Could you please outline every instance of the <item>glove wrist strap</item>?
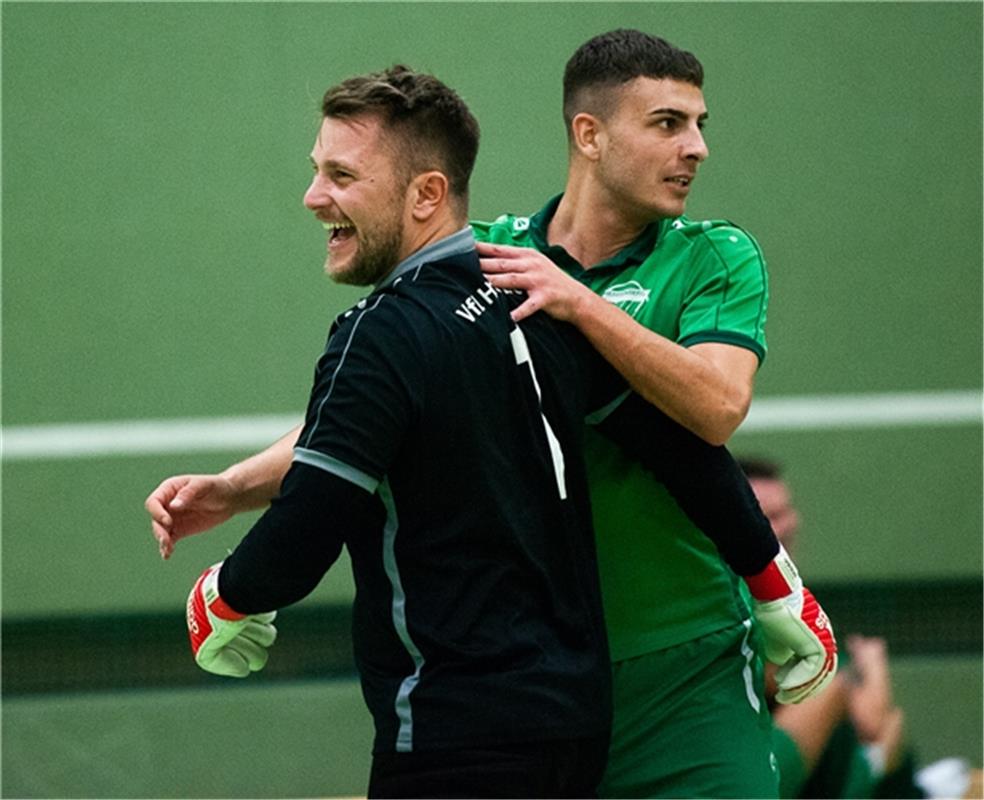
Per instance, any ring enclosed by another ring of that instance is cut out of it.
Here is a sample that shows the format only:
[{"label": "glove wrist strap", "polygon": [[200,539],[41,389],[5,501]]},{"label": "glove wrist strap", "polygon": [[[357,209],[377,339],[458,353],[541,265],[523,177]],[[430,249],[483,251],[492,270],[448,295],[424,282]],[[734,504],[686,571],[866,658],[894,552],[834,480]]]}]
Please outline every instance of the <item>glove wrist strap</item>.
[{"label": "glove wrist strap", "polygon": [[205,579],[202,586],[204,598],[209,612],[220,619],[227,621],[238,621],[244,619],[247,615],[234,610],[219,594],[218,587],[219,574],[222,566],[222,561],[212,567]]},{"label": "glove wrist strap", "polygon": [[218,597],[210,603],[208,607],[210,612],[215,616],[223,620],[230,621],[236,621],[244,619],[247,615],[236,611],[229,606],[221,597]]},{"label": "glove wrist strap", "polygon": [[753,597],[758,601],[767,602],[787,597],[802,588],[802,584],[795,566],[782,546],[780,545],[779,553],[761,572],[744,578]]}]

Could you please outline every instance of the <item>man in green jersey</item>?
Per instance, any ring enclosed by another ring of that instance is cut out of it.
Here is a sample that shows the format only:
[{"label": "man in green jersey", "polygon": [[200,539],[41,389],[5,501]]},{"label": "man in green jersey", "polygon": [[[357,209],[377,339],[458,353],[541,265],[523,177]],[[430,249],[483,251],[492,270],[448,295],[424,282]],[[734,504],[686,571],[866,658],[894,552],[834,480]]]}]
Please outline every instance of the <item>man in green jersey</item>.
[{"label": "man in green jersey", "polygon": [[[708,151],[701,131],[708,115],[702,94],[703,68],[694,56],[638,31],[617,30],[591,39],[570,58],[564,76],[564,113],[569,143],[569,171],[565,191],[531,217],[505,216],[477,228],[483,262],[488,277],[498,287],[526,290],[529,300],[514,313],[516,319],[540,309],[575,324],[640,394],[707,441],[723,444],[742,421],[750,404],[754,375],[767,350],[763,331],[768,294],[765,264],[756,241],[739,227],[724,221],[694,222],[682,216],[689,190]],[[668,495],[644,470],[588,431],[587,449],[601,576],[615,680],[615,726],[602,797],[775,797],[778,792],[756,635],[741,587],[709,541],[696,530]]]}]

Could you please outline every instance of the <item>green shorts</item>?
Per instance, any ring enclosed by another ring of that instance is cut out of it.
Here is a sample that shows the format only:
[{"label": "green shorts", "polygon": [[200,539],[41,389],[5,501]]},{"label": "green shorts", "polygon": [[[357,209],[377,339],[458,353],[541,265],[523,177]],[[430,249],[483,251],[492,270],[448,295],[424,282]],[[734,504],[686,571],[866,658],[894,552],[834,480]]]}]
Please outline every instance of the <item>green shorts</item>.
[{"label": "green shorts", "polygon": [[599,790],[599,797],[638,798],[778,798],[778,773],[771,743],[772,723],[765,701],[762,662],[756,654],[755,637],[750,621],[674,647],[613,663],[615,716],[607,770]]}]

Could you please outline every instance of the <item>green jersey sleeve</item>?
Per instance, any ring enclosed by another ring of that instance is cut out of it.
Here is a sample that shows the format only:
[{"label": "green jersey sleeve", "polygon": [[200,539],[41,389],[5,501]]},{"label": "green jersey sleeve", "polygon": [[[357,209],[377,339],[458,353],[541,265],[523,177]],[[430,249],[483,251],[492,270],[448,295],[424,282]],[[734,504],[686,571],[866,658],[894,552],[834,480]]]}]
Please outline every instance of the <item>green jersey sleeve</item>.
[{"label": "green jersey sleeve", "polygon": [[693,238],[690,279],[685,291],[679,323],[679,344],[687,346],[702,342],[718,342],[738,345],[753,350],[761,363],[767,353],[764,332],[768,294],[768,281],[764,258],[756,241],[741,228],[725,222],[690,223],[677,231]]}]

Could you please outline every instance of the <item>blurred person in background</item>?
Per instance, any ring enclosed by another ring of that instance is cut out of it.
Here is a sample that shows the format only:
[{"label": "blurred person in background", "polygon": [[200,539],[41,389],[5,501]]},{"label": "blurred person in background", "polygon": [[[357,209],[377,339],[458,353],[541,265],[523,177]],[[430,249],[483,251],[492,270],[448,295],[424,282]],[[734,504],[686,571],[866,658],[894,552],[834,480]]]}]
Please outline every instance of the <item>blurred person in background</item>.
[{"label": "blurred person in background", "polygon": [[[782,798],[917,798],[937,795],[916,769],[916,756],[906,740],[904,711],[894,703],[887,646],[884,638],[851,634],[841,641],[845,644],[842,669],[825,692],[793,707],[774,703],[775,685],[769,679],[774,671],[771,665],[766,666],[767,688],[775,726],[775,751],[780,767],[780,790]],[[780,463],[766,458],[742,458],[738,459],[763,510],[787,551],[794,555],[801,519]],[[964,790],[940,789],[944,796],[960,796]]]}]

